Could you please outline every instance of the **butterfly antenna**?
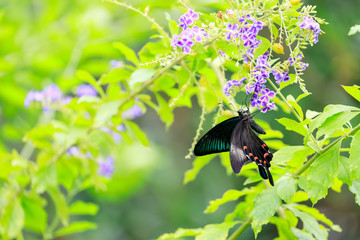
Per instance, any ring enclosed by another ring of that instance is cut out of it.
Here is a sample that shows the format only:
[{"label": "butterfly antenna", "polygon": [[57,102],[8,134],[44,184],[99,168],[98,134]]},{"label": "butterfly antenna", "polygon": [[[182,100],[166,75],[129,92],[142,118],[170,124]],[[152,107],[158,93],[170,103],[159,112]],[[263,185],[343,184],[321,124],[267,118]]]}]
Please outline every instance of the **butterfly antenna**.
[{"label": "butterfly antenna", "polygon": [[257,110],[255,111],[250,115],[253,117],[259,113],[260,111],[261,110]]},{"label": "butterfly antenna", "polygon": [[238,112],[237,111],[234,105],[230,102],[229,104],[233,109],[234,112]]}]

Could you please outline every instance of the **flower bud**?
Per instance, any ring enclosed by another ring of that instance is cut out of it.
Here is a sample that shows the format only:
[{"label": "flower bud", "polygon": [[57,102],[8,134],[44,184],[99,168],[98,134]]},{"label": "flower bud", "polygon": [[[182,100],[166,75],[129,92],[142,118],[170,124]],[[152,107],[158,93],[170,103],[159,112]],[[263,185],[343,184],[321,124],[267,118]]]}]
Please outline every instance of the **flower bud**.
[{"label": "flower bud", "polygon": [[278,43],[274,43],[273,45],[273,49],[275,53],[280,54],[284,54],[284,49],[282,45]]},{"label": "flower bud", "polygon": [[301,0],[290,0],[290,3],[291,5],[295,5],[299,4]]}]

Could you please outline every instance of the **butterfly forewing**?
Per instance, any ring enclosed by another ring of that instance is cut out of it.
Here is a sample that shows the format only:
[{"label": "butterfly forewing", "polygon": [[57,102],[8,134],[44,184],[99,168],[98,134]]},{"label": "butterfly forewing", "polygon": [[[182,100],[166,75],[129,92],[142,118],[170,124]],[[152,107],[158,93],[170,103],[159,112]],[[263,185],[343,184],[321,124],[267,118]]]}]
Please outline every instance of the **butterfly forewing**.
[{"label": "butterfly forewing", "polygon": [[217,125],[206,133],[198,142],[195,146],[194,151],[195,156],[201,156],[209,154],[229,151],[230,147],[230,141],[231,135],[236,125],[240,121],[240,117],[233,117],[222,122]]}]

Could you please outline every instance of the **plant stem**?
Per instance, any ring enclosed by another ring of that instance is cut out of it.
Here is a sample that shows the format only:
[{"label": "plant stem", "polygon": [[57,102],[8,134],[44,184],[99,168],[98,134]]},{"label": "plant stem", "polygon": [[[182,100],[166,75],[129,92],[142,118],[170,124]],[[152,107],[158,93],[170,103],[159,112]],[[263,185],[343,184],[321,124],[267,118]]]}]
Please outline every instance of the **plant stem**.
[{"label": "plant stem", "polygon": [[340,141],[341,141],[347,138],[352,134],[356,132],[356,131],[360,129],[360,124],[359,124],[345,135],[337,139],[330,144],[325,147],[325,148],[318,152],[307,162],[293,175],[296,177],[297,177],[300,175],[309,168],[314,161],[322,154],[328,150]]},{"label": "plant stem", "polygon": [[163,36],[170,40],[170,36],[168,34],[154,19],[149,16],[148,16],[146,12],[142,12],[141,10],[136,8],[131,5],[127,4],[123,2],[119,2],[115,0],[106,0],[104,1],[110,2],[116,4],[120,6],[122,6],[130,10],[134,11],[138,13],[147,19],[148,19],[149,22],[156,26],[156,28],[160,33]]},{"label": "plant stem", "polygon": [[250,226],[251,222],[251,218],[249,218],[241,225],[240,226],[227,240],[234,240],[238,239],[239,236]]}]

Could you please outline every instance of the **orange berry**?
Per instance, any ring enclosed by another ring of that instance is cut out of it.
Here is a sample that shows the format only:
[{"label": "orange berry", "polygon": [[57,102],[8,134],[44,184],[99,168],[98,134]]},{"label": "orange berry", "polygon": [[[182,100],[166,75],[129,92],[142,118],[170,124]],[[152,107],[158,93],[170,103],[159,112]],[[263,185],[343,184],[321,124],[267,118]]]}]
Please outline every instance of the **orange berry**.
[{"label": "orange berry", "polygon": [[290,0],[290,3],[291,5],[295,5],[299,4],[301,0]]},{"label": "orange berry", "polygon": [[273,49],[275,53],[280,54],[284,54],[284,50],[283,46],[278,43],[274,43],[273,45]]}]

